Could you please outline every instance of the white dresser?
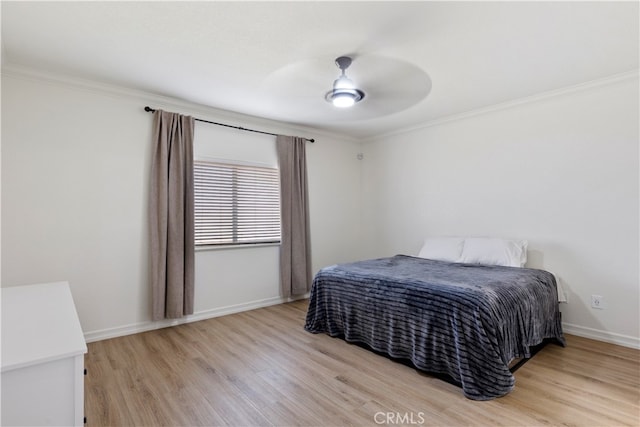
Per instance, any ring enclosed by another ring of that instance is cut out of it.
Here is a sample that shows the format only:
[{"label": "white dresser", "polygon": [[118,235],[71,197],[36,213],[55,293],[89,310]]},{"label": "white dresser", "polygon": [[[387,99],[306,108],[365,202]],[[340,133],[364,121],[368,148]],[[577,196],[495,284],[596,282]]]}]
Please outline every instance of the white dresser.
[{"label": "white dresser", "polygon": [[84,422],[84,355],[87,349],[68,282],[52,283],[1,288],[1,410],[1,425],[6,426],[56,426],[82,426]]}]

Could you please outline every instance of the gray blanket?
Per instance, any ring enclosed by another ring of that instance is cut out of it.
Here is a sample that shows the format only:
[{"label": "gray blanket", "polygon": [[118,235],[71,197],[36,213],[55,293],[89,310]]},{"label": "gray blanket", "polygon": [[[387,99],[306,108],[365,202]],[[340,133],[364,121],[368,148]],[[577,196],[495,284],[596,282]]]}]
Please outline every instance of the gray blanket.
[{"label": "gray blanket", "polygon": [[551,273],[534,269],[452,263],[398,255],[393,257],[332,266],[320,269],[313,282],[305,327],[306,331],[344,337],[347,341],[363,343],[375,350],[396,358],[409,359],[419,370],[448,375],[461,385],[466,397],[476,400],[486,400],[507,394],[514,386],[515,380],[508,366],[513,359],[530,357],[530,347],[540,344],[545,338],[553,338],[564,346],[555,280]]}]

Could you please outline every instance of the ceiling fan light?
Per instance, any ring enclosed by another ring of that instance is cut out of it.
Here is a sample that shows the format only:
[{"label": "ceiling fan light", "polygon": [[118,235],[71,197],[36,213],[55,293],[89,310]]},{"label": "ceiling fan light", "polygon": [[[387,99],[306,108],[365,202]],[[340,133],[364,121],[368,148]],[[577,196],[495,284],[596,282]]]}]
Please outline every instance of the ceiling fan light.
[{"label": "ceiling fan light", "polygon": [[354,105],[356,101],[352,94],[346,93],[341,93],[332,98],[332,105],[338,108],[346,108],[350,107]]},{"label": "ceiling fan light", "polygon": [[325,94],[325,99],[330,102],[336,107],[341,108],[347,108],[352,106],[363,99],[365,95],[364,92],[357,89],[333,89]]}]

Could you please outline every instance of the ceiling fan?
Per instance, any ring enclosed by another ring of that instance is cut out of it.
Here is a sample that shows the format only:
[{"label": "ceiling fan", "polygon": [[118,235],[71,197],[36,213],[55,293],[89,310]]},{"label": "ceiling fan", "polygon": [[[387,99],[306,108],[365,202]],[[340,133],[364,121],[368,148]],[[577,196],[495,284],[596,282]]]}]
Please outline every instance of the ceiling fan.
[{"label": "ceiling fan", "polygon": [[[431,89],[431,80],[426,72],[410,62],[397,58],[365,53],[363,54],[347,54],[332,58],[326,55],[312,57],[288,64],[270,73],[262,83],[260,90],[265,94],[265,98],[277,100],[277,108],[283,115],[297,118],[302,124],[307,120],[315,120],[319,117],[337,121],[365,120],[394,114],[411,107],[426,98]],[[330,66],[333,61],[340,71],[339,77],[335,78],[335,68]],[[333,85],[327,90],[327,83],[332,81]],[[344,108],[357,104],[357,108]]]},{"label": "ceiling fan", "polygon": [[340,56],[334,61],[342,73],[333,83],[333,89],[327,92],[325,96],[325,99],[336,107],[341,108],[347,108],[354,105],[365,97],[365,93],[363,91],[356,88],[352,80],[346,76],[346,69],[352,64],[352,58],[347,56]]}]

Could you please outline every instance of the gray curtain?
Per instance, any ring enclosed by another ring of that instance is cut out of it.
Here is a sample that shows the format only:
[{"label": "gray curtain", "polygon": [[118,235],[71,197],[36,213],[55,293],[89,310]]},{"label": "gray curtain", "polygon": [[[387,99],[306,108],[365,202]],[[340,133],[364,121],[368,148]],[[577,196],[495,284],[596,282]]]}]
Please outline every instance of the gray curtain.
[{"label": "gray curtain", "polygon": [[280,265],[281,295],[286,298],[302,295],[308,292],[311,286],[311,264],[308,199],[307,191],[306,146],[306,141],[302,138],[277,135],[276,141],[281,183],[281,228]]},{"label": "gray curtain", "polygon": [[194,118],[156,109],[153,115],[153,155],[151,169],[151,183],[149,213],[150,225],[150,275],[152,291],[152,319],[177,318],[193,313],[194,297],[194,215],[193,186],[193,148]]}]

